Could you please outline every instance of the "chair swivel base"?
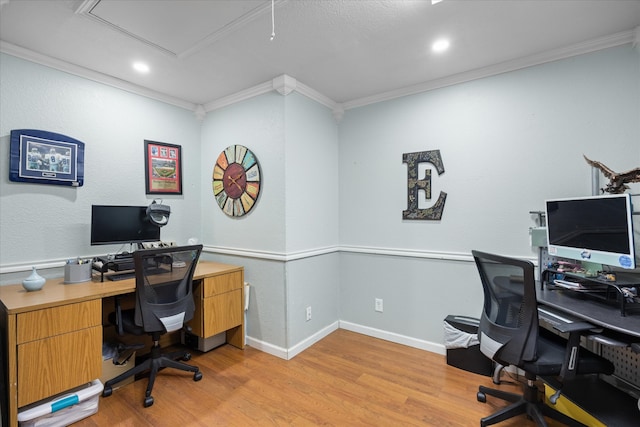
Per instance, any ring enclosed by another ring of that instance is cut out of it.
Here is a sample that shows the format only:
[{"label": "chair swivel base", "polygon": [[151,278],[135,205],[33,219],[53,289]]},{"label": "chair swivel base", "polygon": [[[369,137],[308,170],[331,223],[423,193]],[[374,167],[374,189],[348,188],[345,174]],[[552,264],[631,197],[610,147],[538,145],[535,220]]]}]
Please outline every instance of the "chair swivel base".
[{"label": "chair swivel base", "polygon": [[194,372],[193,381],[201,381],[202,375],[198,367],[186,364],[175,359],[189,360],[191,357],[190,353],[183,351],[162,354],[159,346],[155,345],[151,348],[151,356],[130,370],[104,383],[103,397],[109,397],[112,393],[112,387],[124,379],[149,371],[149,377],[143,404],[145,408],[153,405],[154,400],[151,394],[158,371],[163,368],[168,367],[190,372]]},{"label": "chair swivel base", "polygon": [[477,400],[480,402],[486,402],[486,395],[493,396],[511,403],[511,404],[488,416],[480,420],[481,427],[489,426],[519,415],[525,414],[530,418],[535,421],[538,426],[546,427],[547,425],[544,416],[561,422],[568,426],[583,426],[585,425],[545,404],[539,396],[539,391],[532,379],[528,379],[525,385],[523,394],[512,393],[483,386],[479,386],[479,390],[477,394]]}]

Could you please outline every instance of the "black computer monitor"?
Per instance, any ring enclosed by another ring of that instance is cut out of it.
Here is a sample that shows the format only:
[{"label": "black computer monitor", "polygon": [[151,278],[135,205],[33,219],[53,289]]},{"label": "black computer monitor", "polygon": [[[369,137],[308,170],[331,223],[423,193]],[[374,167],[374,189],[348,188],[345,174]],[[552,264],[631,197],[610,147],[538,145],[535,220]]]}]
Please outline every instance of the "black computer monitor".
[{"label": "black computer monitor", "polygon": [[146,210],[147,206],[124,206],[102,205],[93,205],[91,219],[91,245],[123,244],[130,243],[139,243],[160,240],[160,227],[151,223],[147,217]]}]

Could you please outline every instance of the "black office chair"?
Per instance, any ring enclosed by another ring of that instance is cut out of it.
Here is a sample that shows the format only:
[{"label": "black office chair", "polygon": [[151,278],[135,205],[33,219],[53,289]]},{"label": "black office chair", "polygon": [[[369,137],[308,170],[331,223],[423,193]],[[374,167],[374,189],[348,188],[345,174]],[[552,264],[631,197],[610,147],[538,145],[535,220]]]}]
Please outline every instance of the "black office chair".
[{"label": "black office chair", "polygon": [[170,353],[163,353],[159,344],[160,335],[179,330],[192,318],[195,310],[192,288],[193,276],[203,245],[184,246],[139,250],[133,254],[136,278],[135,308],[126,310],[121,309],[119,301],[116,302],[116,311],[109,316],[110,322],[116,326],[119,336],[127,333],[137,335],[149,334],[152,338],[153,344],[148,358],[130,370],[106,382],[104,386],[103,397],[112,395],[112,386],[129,377],[149,370],[149,378],[144,403],[145,407],[151,406],[154,401],[151,393],[157,373],[161,368],[170,367],[186,371],[194,372],[193,381],[200,381],[202,374],[197,367],[180,362],[176,359],[189,360],[191,356],[187,351],[178,351]]},{"label": "black office chair", "polygon": [[503,366],[513,365],[524,371],[527,382],[522,395],[480,386],[477,395],[478,402],[486,402],[486,394],[511,402],[508,406],[481,420],[480,426],[488,426],[524,413],[541,426],[546,426],[544,415],[570,426],[582,424],[544,403],[535,382],[540,377],[557,391],[550,400],[555,403],[565,382],[570,381],[577,374],[613,374],[614,364],[580,347],[580,334],[595,327],[585,322],[564,323],[554,326],[558,331],[569,334],[567,340],[551,332],[539,329],[534,268],[532,262],[476,251],[472,251],[480,276],[484,292],[484,306],[478,331],[481,352]]}]

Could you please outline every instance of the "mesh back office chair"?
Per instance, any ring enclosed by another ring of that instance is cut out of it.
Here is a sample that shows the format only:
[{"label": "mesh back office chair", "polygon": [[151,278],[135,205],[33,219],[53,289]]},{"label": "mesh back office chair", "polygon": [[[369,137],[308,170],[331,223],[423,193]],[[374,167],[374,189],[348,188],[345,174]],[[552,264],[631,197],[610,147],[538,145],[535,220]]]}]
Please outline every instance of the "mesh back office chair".
[{"label": "mesh back office chair", "polygon": [[162,353],[159,341],[161,335],[181,329],[187,321],[191,320],[195,309],[192,291],[192,279],[203,245],[186,246],[139,250],[133,254],[136,276],[135,309],[122,310],[118,300],[116,304],[116,311],[109,316],[110,322],[116,325],[118,334],[151,335],[153,343],[149,358],[128,371],[105,383],[103,396],[108,397],[112,392],[112,386],[129,377],[149,370],[149,378],[144,403],[145,408],[153,404],[151,393],[158,370],[167,367],[194,372],[193,381],[199,381],[202,377],[199,368],[177,361],[177,359],[189,360],[190,354],[184,351],[169,353]]},{"label": "mesh back office chair", "polygon": [[539,376],[558,390],[551,403],[556,400],[563,383],[573,378],[577,374],[613,374],[614,368],[612,363],[580,347],[580,334],[594,327],[584,321],[553,326],[560,332],[569,333],[568,341],[539,327],[535,285],[534,266],[531,262],[476,251],[472,251],[480,276],[484,292],[484,306],[478,331],[481,352],[503,366],[514,365],[524,371],[527,382],[522,395],[480,386],[477,396],[478,401],[485,402],[488,394],[512,403],[508,406],[481,420],[481,426],[487,426],[521,414],[526,414],[541,426],[546,426],[544,415],[569,425],[583,425],[543,403],[535,382]]}]

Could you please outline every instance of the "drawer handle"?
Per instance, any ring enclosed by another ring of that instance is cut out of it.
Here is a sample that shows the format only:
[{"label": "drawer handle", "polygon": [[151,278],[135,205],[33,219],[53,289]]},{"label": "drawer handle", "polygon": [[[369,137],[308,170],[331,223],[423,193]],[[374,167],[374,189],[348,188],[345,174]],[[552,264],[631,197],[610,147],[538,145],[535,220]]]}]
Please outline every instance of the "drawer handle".
[{"label": "drawer handle", "polygon": [[67,397],[66,397],[59,400],[51,403],[51,411],[52,413],[79,403],[79,399],[78,395],[72,395]]}]

